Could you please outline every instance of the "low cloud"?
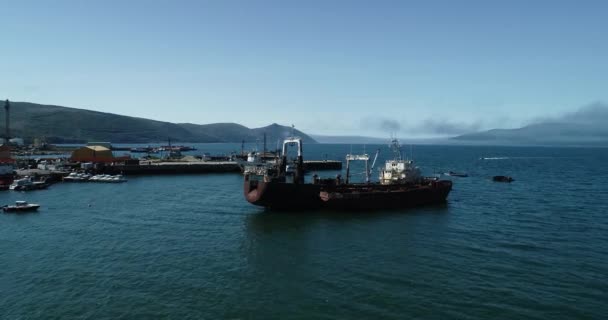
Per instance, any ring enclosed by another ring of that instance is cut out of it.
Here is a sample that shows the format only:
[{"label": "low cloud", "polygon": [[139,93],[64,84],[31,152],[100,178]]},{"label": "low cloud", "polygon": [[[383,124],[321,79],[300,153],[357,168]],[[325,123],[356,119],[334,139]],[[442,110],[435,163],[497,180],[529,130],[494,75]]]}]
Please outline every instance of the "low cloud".
[{"label": "low cloud", "polygon": [[608,125],[608,104],[597,102],[592,104],[582,107],[578,110],[574,112],[565,114],[557,119],[563,122],[587,123],[592,124],[604,124]]},{"label": "low cloud", "polygon": [[503,129],[508,128],[519,128],[528,124],[555,123],[583,124],[591,128],[601,128],[608,127],[608,104],[603,102],[597,102],[584,106],[575,111],[562,114],[557,116],[537,118],[530,121],[517,121],[512,118],[503,116],[481,120],[469,121],[460,121],[437,117],[428,118],[415,121],[411,119],[407,119],[401,121],[388,117],[368,117],[361,120],[361,125],[360,132],[365,132],[384,135],[393,134],[397,135],[404,134],[412,136],[439,137],[448,137],[479,132],[485,130],[499,128]]},{"label": "low cloud", "polygon": [[401,131],[401,124],[397,121],[393,119],[374,117],[362,119],[361,123],[364,128],[385,133],[395,133]]},{"label": "low cloud", "polygon": [[547,123],[570,123],[594,125],[608,125],[608,104],[601,102],[596,102],[580,108],[576,111],[563,114],[559,116],[535,118],[532,122],[532,124]]},{"label": "low cloud", "polygon": [[385,134],[387,133],[394,134],[404,133],[411,134],[418,136],[450,136],[457,135],[479,131],[483,127],[481,122],[468,123],[451,121],[443,119],[427,119],[415,124],[400,122],[394,119],[373,117],[371,118],[366,118],[361,121],[364,131],[373,131]]},{"label": "low cloud", "polygon": [[445,135],[445,136],[452,135],[458,135],[480,131],[479,130],[483,127],[480,121],[472,123],[456,122],[451,121],[442,119],[427,119],[420,125],[414,128],[410,133],[421,132],[426,134]]}]

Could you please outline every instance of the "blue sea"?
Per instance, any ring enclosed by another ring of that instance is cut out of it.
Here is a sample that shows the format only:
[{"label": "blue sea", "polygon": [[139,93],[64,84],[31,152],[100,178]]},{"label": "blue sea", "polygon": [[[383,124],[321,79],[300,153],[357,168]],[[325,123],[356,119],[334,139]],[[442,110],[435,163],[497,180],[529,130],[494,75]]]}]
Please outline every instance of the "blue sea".
[{"label": "blue sea", "polygon": [[[443,177],[455,181],[447,204],[403,210],[349,213],[327,212],[268,212],[244,201],[241,174],[220,174],[129,177],[125,184],[54,184],[47,190],[26,192],[0,192],[0,205],[25,200],[43,205],[37,214],[0,214],[0,319],[463,319],[605,319],[608,315],[608,174],[608,149],[517,147],[416,146],[403,148],[428,176],[452,170],[470,174],[467,178]],[[373,153],[380,147],[379,164],[391,155],[386,146],[304,145],[306,159],[343,159],[346,153]],[[240,144],[200,144],[194,154],[240,151]],[[516,180],[511,183],[492,182],[493,175],[510,175]],[[320,172],[320,176],[334,176],[340,172]]]}]

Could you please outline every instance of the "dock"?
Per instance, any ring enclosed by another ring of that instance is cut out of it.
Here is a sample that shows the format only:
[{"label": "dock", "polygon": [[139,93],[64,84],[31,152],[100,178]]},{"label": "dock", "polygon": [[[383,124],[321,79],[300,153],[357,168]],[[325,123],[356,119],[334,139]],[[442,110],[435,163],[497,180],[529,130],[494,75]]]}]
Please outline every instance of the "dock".
[{"label": "dock", "polygon": [[110,174],[137,175],[150,175],[173,174],[190,174],[213,173],[237,173],[241,171],[241,169],[237,162],[230,161],[224,162],[205,162],[201,161],[199,162],[152,162],[148,164],[130,165],[125,165],[119,164],[111,166],[107,166],[102,169],[103,173]]},{"label": "dock", "polygon": [[[140,175],[178,174],[192,174],[215,173],[238,173],[242,171],[241,165],[235,161],[187,161],[177,162],[173,161],[169,162],[147,162],[143,161],[138,164],[118,164],[104,167],[101,171],[107,174]],[[328,161],[304,161],[304,167],[306,171],[338,170],[342,169],[342,161],[326,160]]]},{"label": "dock", "polygon": [[[89,173],[98,174],[120,174],[128,176],[149,175],[166,175],[189,174],[224,173],[241,173],[243,169],[243,162],[231,161],[210,161],[192,160],[188,161],[185,158],[181,160],[165,161],[140,161],[122,162],[92,167]],[[58,182],[71,171],[68,167],[63,169],[54,171],[50,170],[34,169],[16,170],[17,176],[24,176],[43,177],[47,178],[49,182]],[[334,160],[309,160],[304,162],[304,169],[308,172],[313,172],[327,170],[342,170],[342,162]]]}]

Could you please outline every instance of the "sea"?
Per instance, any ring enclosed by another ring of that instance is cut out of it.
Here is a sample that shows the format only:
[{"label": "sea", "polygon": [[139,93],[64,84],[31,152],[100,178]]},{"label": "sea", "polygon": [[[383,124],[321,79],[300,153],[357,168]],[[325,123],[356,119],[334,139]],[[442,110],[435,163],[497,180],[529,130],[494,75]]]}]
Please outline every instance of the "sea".
[{"label": "sea", "polygon": [[[425,175],[454,180],[447,204],[400,210],[360,212],[272,212],[249,204],[243,197],[243,177],[239,173],[129,177],[124,184],[58,183],[45,190],[25,192],[1,191],[0,204],[9,204],[19,200],[42,204],[37,214],[0,214],[0,319],[608,319],[608,185],[608,148],[582,148],[404,145],[405,156],[414,160]],[[393,158],[387,145],[308,144],[304,146],[305,159],[343,159],[347,153],[379,153],[372,179],[387,158]],[[198,144],[192,154],[240,152],[240,144]],[[492,182],[491,176],[507,175],[516,179],[511,183]],[[441,174],[450,171],[468,173],[468,177],[449,177]],[[354,165],[352,177],[362,179],[363,169]],[[317,173],[324,178],[345,172],[329,171]]]}]

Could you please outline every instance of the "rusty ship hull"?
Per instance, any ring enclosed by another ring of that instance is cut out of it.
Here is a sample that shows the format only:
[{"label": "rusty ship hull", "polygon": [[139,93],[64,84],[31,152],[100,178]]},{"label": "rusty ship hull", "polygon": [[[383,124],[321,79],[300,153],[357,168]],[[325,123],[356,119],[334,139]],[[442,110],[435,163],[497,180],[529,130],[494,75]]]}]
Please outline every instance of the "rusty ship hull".
[{"label": "rusty ship hull", "polygon": [[415,184],[377,185],[379,184],[353,186],[347,186],[333,190],[321,190],[320,197],[323,203],[323,207],[332,210],[346,210],[350,211],[384,209],[395,209],[408,208],[427,205],[445,203],[448,195],[452,187],[451,181],[445,180],[439,181],[431,181],[427,183]]},{"label": "rusty ship hull", "polygon": [[266,182],[262,180],[252,180],[246,177],[244,184],[244,193],[246,200],[252,204],[270,209],[281,210],[295,210],[320,209],[324,204],[320,197],[321,186],[312,184],[300,184],[288,183],[277,181]]},{"label": "rusty ship hull", "polygon": [[247,201],[253,204],[274,210],[307,210],[316,209],[343,210],[352,211],[409,208],[418,206],[445,203],[452,186],[451,180],[432,181],[418,184],[397,184],[391,185],[369,184],[346,184],[330,186],[308,183],[297,184],[274,181],[251,180],[245,179],[244,186],[244,194]]}]

